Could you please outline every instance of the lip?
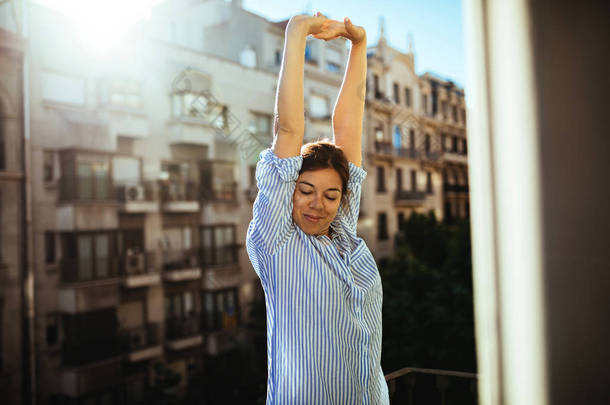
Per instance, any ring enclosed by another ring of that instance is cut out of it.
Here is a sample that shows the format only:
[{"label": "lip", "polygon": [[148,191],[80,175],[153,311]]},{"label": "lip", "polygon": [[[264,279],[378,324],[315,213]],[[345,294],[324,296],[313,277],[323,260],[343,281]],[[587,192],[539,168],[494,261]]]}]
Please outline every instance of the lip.
[{"label": "lip", "polygon": [[314,223],[320,222],[323,217],[311,216],[312,215],[303,214],[306,220],[307,220]]}]

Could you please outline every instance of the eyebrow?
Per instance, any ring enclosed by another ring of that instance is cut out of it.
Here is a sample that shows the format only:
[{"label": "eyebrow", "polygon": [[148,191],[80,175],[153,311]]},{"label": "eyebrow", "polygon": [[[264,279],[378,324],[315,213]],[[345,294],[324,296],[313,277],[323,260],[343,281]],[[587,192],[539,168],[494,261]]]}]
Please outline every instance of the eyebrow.
[{"label": "eyebrow", "polygon": [[[312,184],[308,182],[302,180],[298,183],[302,183],[312,187],[314,188],[316,187]],[[330,188],[325,191],[333,191],[342,192],[339,189],[335,188]]]}]

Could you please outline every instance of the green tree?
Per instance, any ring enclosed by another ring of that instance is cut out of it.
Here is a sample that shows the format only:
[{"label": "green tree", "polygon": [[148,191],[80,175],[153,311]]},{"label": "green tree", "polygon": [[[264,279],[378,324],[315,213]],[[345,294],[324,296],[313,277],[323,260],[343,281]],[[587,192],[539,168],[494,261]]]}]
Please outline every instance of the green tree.
[{"label": "green tree", "polygon": [[432,213],[427,215],[413,214],[403,225],[403,231],[397,236],[395,257],[379,266],[384,290],[382,364],[385,372],[389,372],[406,366],[471,371],[476,369],[472,296],[470,237],[468,220],[452,224],[440,223]]}]

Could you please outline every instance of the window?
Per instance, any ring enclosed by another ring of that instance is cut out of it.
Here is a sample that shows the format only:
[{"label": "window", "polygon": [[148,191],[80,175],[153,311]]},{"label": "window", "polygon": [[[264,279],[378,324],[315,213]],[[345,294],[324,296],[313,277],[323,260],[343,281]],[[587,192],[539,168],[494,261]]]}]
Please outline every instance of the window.
[{"label": "window", "polygon": [[386,191],[385,182],[385,170],[383,166],[377,166],[377,192],[384,192]]},{"label": "window", "polygon": [[195,299],[196,295],[194,291],[182,291],[165,295],[165,330],[167,339],[176,339],[183,338],[199,334],[201,329],[200,324],[200,313],[197,309]]},{"label": "window", "polygon": [[55,240],[56,242],[55,233],[48,231],[44,233],[45,241],[45,264],[51,264],[55,263],[56,259],[56,245]]},{"label": "window", "polygon": [[[6,170],[5,151],[6,147],[5,142],[5,136],[3,126],[1,121],[0,122],[0,170]],[[1,111],[0,109],[0,120],[1,120]]]},{"label": "window", "polygon": [[55,346],[58,342],[58,321],[59,315],[56,313],[50,313],[46,315],[46,342],[47,346]]},{"label": "window", "polygon": [[51,72],[42,72],[41,79],[41,84],[42,98],[47,101],[78,105],[85,105],[85,79],[68,75]]},{"label": "window", "polygon": [[380,142],[384,140],[384,135],[383,126],[379,125],[375,128],[375,140]]},{"label": "window", "polygon": [[441,148],[442,152],[445,152],[446,150],[446,145],[447,135],[445,133],[441,133]]},{"label": "window", "polygon": [[402,170],[401,168],[397,168],[396,171],[396,189],[399,191],[403,190],[402,189]]},{"label": "window", "polygon": [[466,113],[465,109],[461,109],[462,121],[462,122],[465,126],[466,122]]},{"label": "window", "polygon": [[428,134],[426,134],[425,137],[425,151],[427,155],[429,155],[431,151],[431,136]]},{"label": "window", "polygon": [[399,91],[399,87],[398,83],[394,83],[393,85],[393,89],[394,99],[395,103],[398,104],[400,103]]},{"label": "window", "polygon": [[204,92],[199,93],[189,92],[177,92],[172,95],[172,114],[174,118],[184,117],[197,119],[209,125],[225,129],[228,124],[227,116],[228,112],[228,108],[220,104],[210,95]]},{"label": "window", "polygon": [[309,98],[309,114],[311,118],[316,119],[325,119],[330,117],[329,106],[329,99],[324,96],[312,94]]},{"label": "window", "polygon": [[114,277],[117,273],[117,263],[115,259],[117,255],[116,248],[116,238],[114,233],[108,232],[88,232],[86,233],[67,233],[62,235],[62,281],[67,282],[71,282],[84,281],[109,278]]},{"label": "window", "polygon": [[428,95],[424,94],[423,96],[422,94],[422,108],[424,113],[427,114],[428,114]]},{"label": "window", "polygon": [[415,133],[414,129],[410,129],[409,134],[409,146],[411,149],[415,149]]},{"label": "window", "polygon": [[54,155],[53,151],[43,151],[43,178],[44,182],[52,182],[54,179]]},{"label": "window", "polygon": [[462,140],[463,144],[462,150],[464,155],[467,155],[468,150],[466,149],[468,149],[467,145],[467,141],[468,140],[464,139]]},{"label": "window", "polygon": [[109,162],[104,160],[96,161],[85,159],[77,159],[77,178],[76,185],[77,189],[76,200],[105,200],[109,199],[111,194],[110,190],[111,182],[109,171]]},{"label": "window", "polygon": [[382,94],[380,90],[379,76],[375,74],[373,75],[374,85],[374,96],[376,99],[380,99],[382,98]]},{"label": "window", "polygon": [[458,118],[457,107],[456,105],[452,105],[452,117],[454,122],[458,122]]},{"label": "window", "polygon": [[316,44],[310,39],[307,39],[306,43],[305,54],[305,62],[317,65],[318,61],[318,48]]},{"label": "window", "polygon": [[431,174],[430,172],[426,172],[426,191],[427,193],[431,193],[433,192],[432,185],[432,179]]},{"label": "window", "polygon": [[201,243],[202,265],[206,266],[234,264],[238,262],[237,252],[235,238],[235,225],[214,225],[212,226],[203,226],[201,229]]},{"label": "window", "polygon": [[240,52],[239,57],[241,65],[252,68],[256,67],[257,62],[256,61],[257,57],[255,49],[251,45],[247,44]]},{"label": "window", "polygon": [[236,190],[237,186],[236,177],[234,172],[235,168],[233,162],[227,161],[204,161],[200,163],[200,175],[201,183],[200,190],[201,196],[205,201],[232,202],[236,201]]},{"label": "window", "polygon": [[248,131],[252,134],[263,137],[269,137],[272,135],[271,128],[271,120],[272,116],[269,114],[255,113],[251,114],[250,122],[248,127]]},{"label": "window", "polygon": [[331,49],[326,49],[326,55],[327,69],[332,72],[339,72],[341,69],[342,59],[341,55],[337,50]]},{"label": "window", "polygon": [[458,140],[457,136],[452,136],[452,141],[451,152],[456,153],[458,152]]},{"label": "window", "polygon": [[101,99],[102,103],[121,108],[138,109],[142,107],[142,97],[141,86],[138,81],[130,79],[114,79],[104,83],[101,87]]},{"label": "window", "polygon": [[417,175],[416,170],[412,170],[410,171],[411,183],[411,191],[416,192],[417,190]]},{"label": "window", "polygon": [[377,232],[378,240],[381,241],[387,240],[389,238],[387,226],[387,217],[386,213],[379,213],[378,216],[378,228]]},{"label": "window", "polygon": [[448,105],[447,101],[442,101],[441,104],[441,110],[443,119],[447,119],[448,117]]},{"label": "window", "polygon": [[411,107],[411,91],[409,87],[405,88],[405,104],[407,107]]},{"label": "window", "polygon": [[397,216],[397,220],[398,226],[399,231],[400,231],[404,230],[405,226],[405,217],[403,212],[399,212]]},{"label": "window", "polygon": [[282,54],[280,50],[278,49],[276,49],[275,52],[275,65],[277,66],[281,65],[282,58]]},{"label": "window", "polygon": [[210,331],[235,329],[239,323],[237,297],[237,288],[211,292],[209,291],[203,292],[204,324],[205,330]]}]

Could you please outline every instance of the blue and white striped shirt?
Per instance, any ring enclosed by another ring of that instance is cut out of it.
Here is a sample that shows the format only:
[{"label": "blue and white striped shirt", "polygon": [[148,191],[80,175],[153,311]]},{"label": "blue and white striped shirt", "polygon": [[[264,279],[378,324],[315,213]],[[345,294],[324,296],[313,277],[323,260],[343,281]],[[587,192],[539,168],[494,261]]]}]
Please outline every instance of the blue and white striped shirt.
[{"label": "blue and white striped shirt", "polygon": [[389,404],[388,390],[380,364],[382,331],[382,286],[376,263],[364,241],[356,235],[361,188],[366,172],[353,164],[349,164],[348,200],[346,206],[340,205],[337,215],[331,224],[333,238],[305,234],[292,220],[292,200],[303,157],[278,158],[269,148],[261,153],[256,170],[256,178],[259,192],[253,207],[253,218],[249,226],[246,245],[249,257],[261,281],[266,297],[268,367],[267,404],[336,404]]}]

